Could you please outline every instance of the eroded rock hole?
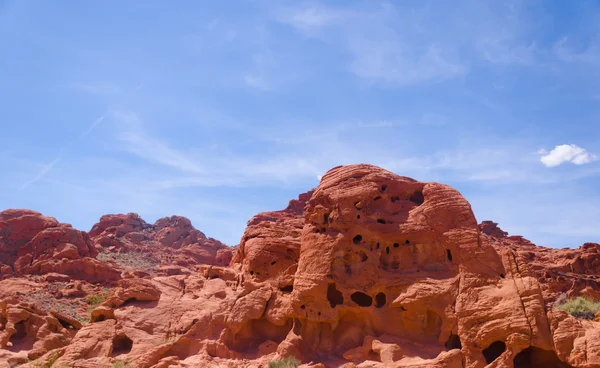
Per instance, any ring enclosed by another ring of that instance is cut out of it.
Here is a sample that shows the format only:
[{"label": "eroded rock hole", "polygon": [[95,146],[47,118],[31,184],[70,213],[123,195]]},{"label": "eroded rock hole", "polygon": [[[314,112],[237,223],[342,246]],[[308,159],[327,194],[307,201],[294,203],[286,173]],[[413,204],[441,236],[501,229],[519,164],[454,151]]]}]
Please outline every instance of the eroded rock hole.
[{"label": "eroded rock hole", "polygon": [[275,265],[276,263],[276,261],[273,261],[272,260],[271,265]]},{"label": "eroded rock hole", "polygon": [[447,258],[451,263],[452,261],[452,255],[450,250],[448,249],[446,249]]},{"label": "eroded rock hole", "polygon": [[249,273],[250,275],[254,275],[254,271],[252,269]]},{"label": "eroded rock hole", "polygon": [[399,196],[395,196],[391,197],[391,202],[394,203],[400,200]]},{"label": "eroded rock hole", "polygon": [[361,261],[364,262],[366,262],[368,259],[368,255],[367,257],[366,253],[361,251],[360,253],[359,253],[361,257]]},{"label": "eroded rock hole", "polygon": [[353,239],[353,243],[355,244],[359,244],[362,240],[362,236],[360,235],[356,235]]},{"label": "eroded rock hole", "polygon": [[505,275],[502,273],[501,272],[499,276],[502,278],[505,278]]},{"label": "eroded rock hole", "polygon": [[383,192],[387,189],[387,185],[385,184],[381,186],[381,191]]},{"label": "eroded rock hole", "polygon": [[360,219],[361,217],[359,213],[357,216],[357,219]]},{"label": "eroded rock hole", "polygon": [[327,214],[324,214],[323,223],[326,224],[329,222],[329,213],[325,213]]},{"label": "eroded rock hole", "polygon": [[418,205],[420,205],[424,203],[424,197],[422,192],[420,191],[415,191],[409,198],[409,200]]},{"label": "eroded rock hole", "polygon": [[303,310],[305,310],[306,306],[305,305],[301,305],[300,308]]},{"label": "eroded rock hole", "polygon": [[399,243],[394,243],[393,246],[394,248],[398,248],[399,247]]},{"label": "eroded rock hole", "polygon": [[381,224],[386,224],[386,221],[383,219],[377,219],[377,222]]},{"label": "eroded rock hole", "polygon": [[355,303],[361,307],[369,307],[372,305],[373,299],[372,297],[362,292],[356,292],[351,295],[351,300]]},{"label": "eroded rock hole", "polygon": [[380,247],[380,243],[377,243],[376,245],[376,249],[379,249]]},{"label": "eroded rock hole", "polygon": [[551,368],[573,368],[572,366],[564,362],[560,361],[555,352],[533,347],[529,347],[516,355],[513,361],[515,368],[534,368],[538,367]]},{"label": "eroded rock hole", "polygon": [[376,201],[381,199],[383,197],[379,196],[377,196],[372,200]]},{"label": "eroded rock hole", "polygon": [[455,334],[451,334],[447,341],[446,340],[445,347],[449,350],[458,349],[462,349],[462,346],[461,341],[459,336]]},{"label": "eroded rock hole", "polygon": [[13,339],[18,340],[25,338],[27,334],[26,330],[25,321],[21,321],[14,325],[16,332],[12,335],[10,340],[13,341]]},{"label": "eroded rock hole", "polygon": [[62,327],[66,329],[75,329],[75,327],[67,321],[66,321],[62,319],[58,319],[59,322]]},{"label": "eroded rock hole", "polygon": [[487,348],[482,351],[483,354],[485,358],[487,364],[491,363],[499,357],[506,349],[506,344],[502,341],[495,341]]},{"label": "eroded rock hole", "polygon": [[280,289],[281,292],[286,293],[291,293],[293,290],[293,285],[288,285],[286,286],[285,286],[281,288]]},{"label": "eroded rock hole", "polygon": [[408,240],[406,240],[405,243],[406,245],[410,245],[410,241]]},{"label": "eroded rock hole", "polygon": [[388,247],[386,247],[386,254],[388,254],[389,256],[390,252],[390,248]]},{"label": "eroded rock hole", "polygon": [[127,354],[132,350],[133,342],[130,338],[125,335],[117,335],[113,340],[112,356],[116,356],[124,354]]},{"label": "eroded rock hole", "polygon": [[384,307],[387,301],[386,295],[383,292],[379,292],[375,297],[376,307],[379,308]]},{"label": "eroded rock hole", "polygon": [[331,308],[335,308],[335,306],[343,304],[344,300],[343,295],[336,287],[335,284],[329,284],[327,292],[327,298],[330,304]]}]

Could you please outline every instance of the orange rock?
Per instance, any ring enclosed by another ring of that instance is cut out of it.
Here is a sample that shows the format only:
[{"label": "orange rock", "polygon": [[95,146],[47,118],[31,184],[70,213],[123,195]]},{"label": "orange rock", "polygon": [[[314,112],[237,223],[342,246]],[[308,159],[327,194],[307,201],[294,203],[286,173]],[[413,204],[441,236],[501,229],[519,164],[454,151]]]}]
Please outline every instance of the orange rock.
[{"label": "orange rock", "polygon": [[[586,243],[581,248],[560,250],[538,247],[521,236],[510,236],[489,220],[478,225],[468,202],[456,190],[441,184],[420,182],[368,165],[350,165],[329,170],[316,190],[302,194],[282,211],[260,213],[250,220],[238,248],[230,248],[198,231],[184,217],[165,217],[151,226],[135,214],[103,216],[90,232],[90,236],[31,211],[15,210],[0,213],[0,260],[18,275],[0,269],[0,313],[0,358],[15,364],[34,357],[45,363],[57,357],[56,366],[106,367],[127,360],[133,367],[266,367],[270,361],[293,356],[306,363],[301,367],[421,367],[425,368],[460,367],[600,367],[600,322],[580,320],[552,306],[560,295],[600,297],[600,244]],[[68,312],[46,308],[46,297],[63,308],[74,303],[78,307]],[[86,315],[91,307],[88,325],[72,317]],[[104,280],[119,280],[118,284],[93,285]],[[94,295],[99,305],[84,304]],[[41,295],[34,306],[30,295]],[[69,277],[81,280],[70,284]]]}]

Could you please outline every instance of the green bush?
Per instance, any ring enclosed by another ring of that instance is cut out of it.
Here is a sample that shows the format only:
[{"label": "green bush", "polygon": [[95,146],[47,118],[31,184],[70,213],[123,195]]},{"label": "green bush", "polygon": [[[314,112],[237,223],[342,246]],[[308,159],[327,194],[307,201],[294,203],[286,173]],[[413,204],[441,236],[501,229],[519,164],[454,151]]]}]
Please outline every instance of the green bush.
[{"label": "green bush", "polygon": [[117,361],[111,365],[111,368],[123,368],[128,366],[128,362],[126,361],[119,360]]},{"label": "green bush", "polygon": [[557,308],[567,312],[576,317],[582,319],[593,320],[596,313],[600,312],[600,302],[588,299],[582,296],[574,298],[568,299],[561,302],[557,305]]},{"label": "green bush", "polygon": [[270,368],[295,368],[299,366],[300,365],[300,361],[295,358],[296,357],[290,356],[288,357],[277,360],[271,361],[268,366]]},{"label": "green bush", "polygon": [[90,295],[87,296],[87,302],[93,307],[103,303],[110,295],[110,290],[104,289],[98,294]]}]

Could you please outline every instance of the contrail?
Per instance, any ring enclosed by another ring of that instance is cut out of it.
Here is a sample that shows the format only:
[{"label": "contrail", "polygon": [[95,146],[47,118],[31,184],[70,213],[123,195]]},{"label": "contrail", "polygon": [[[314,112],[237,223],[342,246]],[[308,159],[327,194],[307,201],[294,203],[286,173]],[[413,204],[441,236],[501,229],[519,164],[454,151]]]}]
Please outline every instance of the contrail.
[{"label": "contrail", "polygon": [[22,191],[32,184],[40,180],[51,171],[54,166],[60,161],[64,152],[69,146],[82,138],[88,134],[99,124],[105,119],[107,113],[105,113],[92,122],[90,126],[76,138],[72,140],[59,149],[59,153],[54,160],[43,167],[34,178],[22,184],[19,191]]}]

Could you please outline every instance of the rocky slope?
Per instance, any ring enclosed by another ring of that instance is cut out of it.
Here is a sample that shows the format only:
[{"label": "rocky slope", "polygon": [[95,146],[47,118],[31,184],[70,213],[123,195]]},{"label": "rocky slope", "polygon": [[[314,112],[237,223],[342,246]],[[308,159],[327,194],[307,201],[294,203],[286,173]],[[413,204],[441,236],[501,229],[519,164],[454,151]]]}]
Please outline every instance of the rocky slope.
[{"label": "rocky slope", "polygon": [[0,366],[110,367],[266,367],[269,361],[288,356],[299,358],[305,367],[600,367],[600,322],[578,319],[552,306],[559,297],[583,295],[600,298],[600,244],[588,243],[579,248],[558,250],[535,246],[522,237],[509,236],[490,220],[478,225],[467,201],[455,190],[439,183],[423,183],[368,165],[350,165],[329,170],[316,190],[301,195],[282,211],[262,213],[251,219],[237,249],[232,249],[194,229],[188,219],[179,217],[163,218],[151,226],[134,214],[103,216],[88,234],[32,211],[8,210],[0,213]]}]

